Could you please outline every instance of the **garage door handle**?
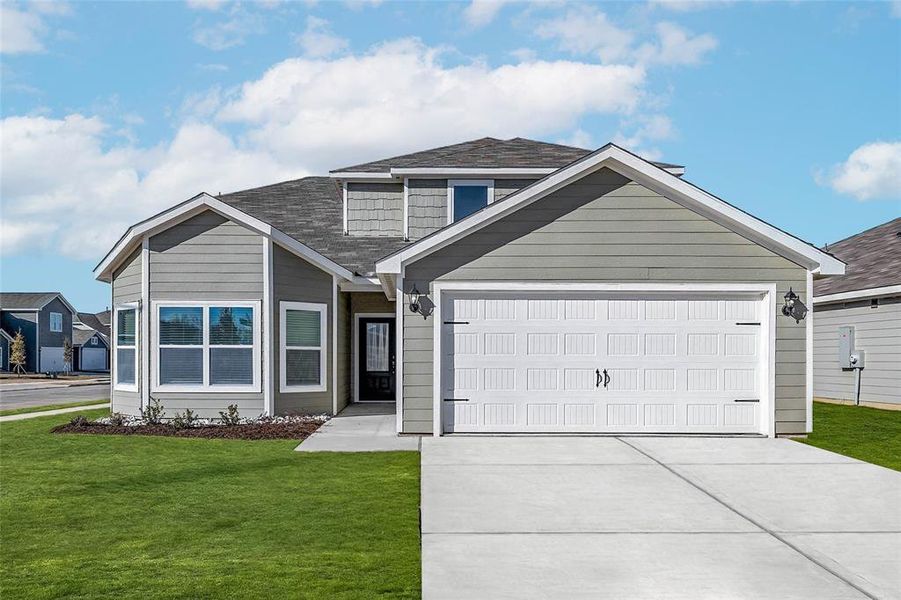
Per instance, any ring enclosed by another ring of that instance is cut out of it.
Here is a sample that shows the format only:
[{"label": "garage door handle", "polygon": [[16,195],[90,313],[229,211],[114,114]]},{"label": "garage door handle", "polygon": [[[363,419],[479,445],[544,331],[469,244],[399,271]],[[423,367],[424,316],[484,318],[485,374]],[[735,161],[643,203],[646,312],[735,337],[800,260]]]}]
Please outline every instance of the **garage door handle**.
[{"label": "garage door handle", "polygon": [[733,402],[744,403],[758,403],[761,401],[758,399],[734,399]]},{"label": "garage door handle", "polygon": [[601,386],[600,385],[602,380],[601,373],[599,369],[596,369],[596,388]]},{"label": "garage door handle", "polygon": [[606,368],[603,372],[604,378],[604,386],[605,390],[607,388],[610,381],[610,377]]}]

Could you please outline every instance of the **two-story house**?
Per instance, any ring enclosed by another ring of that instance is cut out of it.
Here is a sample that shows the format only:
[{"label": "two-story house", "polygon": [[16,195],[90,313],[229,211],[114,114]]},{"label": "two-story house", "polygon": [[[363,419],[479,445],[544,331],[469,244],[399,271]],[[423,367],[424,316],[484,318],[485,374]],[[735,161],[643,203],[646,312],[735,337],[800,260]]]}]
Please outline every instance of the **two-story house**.
[{"label": "two-story house", "polygon": [[[0,295],[0,326],[12,339],[20,330],[25,340],[26,360],[25,370],[29,372],[61,372],[65,370],[64,354],[63,350],[65,338],[72,341],[73,329],[73,316],[77,312],[60,292],[29,293],[3,292]],[[9,349],[4,359],[6,365]]]},{"label": "two-story house", "polygon": [[797,434],[811,430],[811,320],[783,315],[782,306],[809,302],[814,277],[843,273],[844,264],[831,256],[686,181],[682,166],[651,162],[610,143],[594,151],[523,139],[486,138],[334,170],[330,173],[219,196],[200,194],[130,228],[94,271],[112,287],[112,409],[135,415],[154,398],[171,414],[189,407],[209,417],[235,403],[243,414],[336,413],[352,402],[390,402],[396,407],[398,433],[509,432],[596,432]]}]

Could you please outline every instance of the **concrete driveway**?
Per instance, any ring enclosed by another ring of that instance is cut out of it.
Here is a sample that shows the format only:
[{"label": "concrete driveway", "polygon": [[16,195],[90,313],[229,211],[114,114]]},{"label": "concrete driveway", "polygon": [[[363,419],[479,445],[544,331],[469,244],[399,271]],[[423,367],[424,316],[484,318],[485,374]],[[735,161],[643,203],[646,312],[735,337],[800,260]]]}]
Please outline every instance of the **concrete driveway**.
[{"label": "concrete driveway", "polygon": [[818,598],[901,598],[901,474],[788,440],[753,438],[557,437],[447,437],[422,440],[422,549],[424,598],[593,598]]}]

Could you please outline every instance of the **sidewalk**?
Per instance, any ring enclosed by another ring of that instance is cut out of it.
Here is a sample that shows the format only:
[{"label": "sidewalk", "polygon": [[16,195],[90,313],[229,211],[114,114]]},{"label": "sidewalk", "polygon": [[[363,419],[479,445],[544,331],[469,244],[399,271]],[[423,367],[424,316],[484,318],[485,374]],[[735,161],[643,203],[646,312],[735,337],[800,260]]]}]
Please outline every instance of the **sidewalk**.
[{"label": "sidewalk", "polygon": [[84,386],[88,385],[109,384],[110,380],[108,376],[90,379],[74,380],[55,380],[51,379],[41,380],[34,380],[22,382],[10,383],[0,383],[0,392],[7,391],[34,390]]},{"label": "sidewalk", "polygon": [[4,416],[0,416],[0,423],[4,422],[24,420],[39,417],[56,415],[61,414],[92,410],[109,407],[109,402],[105,402],[92,405],[73,407],[34,412],[24,413]]},{"label": "sidewalk", "polygon": [[356,403],[348,406],[300,444],[295,450],[301,452],[370,452],[393,451],[419,451],[420,436],[399,436],[396,431],[395,405],[391,403]]}]

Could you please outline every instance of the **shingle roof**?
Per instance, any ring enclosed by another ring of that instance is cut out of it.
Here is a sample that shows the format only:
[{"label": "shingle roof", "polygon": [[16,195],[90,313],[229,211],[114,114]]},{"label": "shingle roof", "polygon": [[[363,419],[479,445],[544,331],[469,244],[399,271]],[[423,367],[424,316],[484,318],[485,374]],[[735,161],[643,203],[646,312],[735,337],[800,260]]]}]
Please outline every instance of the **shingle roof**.
[{"label": "shingle roof", "polygon": [[83,328],[73,327],[72,340],[72,345],[75,347],[83,346],[97,331],[92,328]]},{"label": "shingle roof", "polygon": [[814,282],[814,296],[818,296],[901,284],[901,217],[893,220],[827,246],[823,248],[847,264],[845,275],[825,278]]},{"label": "shingle roof", "polygon": [[[99,315],[104,313],[93,314],[91,313],[77,312],[77,319],[82,323],[89,327],[102,333],[108,337],[110,334],[110,328],[109,324],[105,324],[100,320]],[[105,311],[108,318],[109,311]]]},{"label": "shingle roof", "polygon": [[373,273],[376,260],[410,243],[398,237],[366,237],[346,236],[343,232],[343,199],[341,189],[335,181],[328,177],[308,177],[300,179],[218,196],[218,199],[254,217],[268,223],[326,257],[356,273],[368,276]]},{"label": "shingle roof", "polygon": [[25,309],[37,309],[41,308],[61,293],[57,292],[43,292],[39,293],[17,292],[4,292],[0,294],[0,309],[6,310]]},{"label": "shingle roof", "polygon": [[[388,171],[392,168],[442,168],[560,168],[591,153],[591,150],[521,138],[515,138],[507,140],[486,137],[465,142],[412,153],[333,170],[332,173],[345,172],[379,173]],[[668,163],[652,163],[661,167],[678,167]]]}]

